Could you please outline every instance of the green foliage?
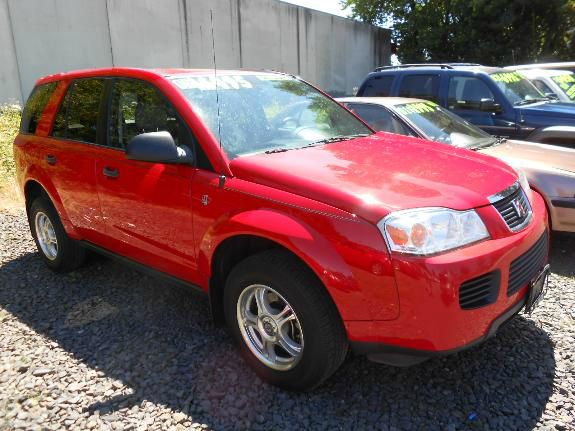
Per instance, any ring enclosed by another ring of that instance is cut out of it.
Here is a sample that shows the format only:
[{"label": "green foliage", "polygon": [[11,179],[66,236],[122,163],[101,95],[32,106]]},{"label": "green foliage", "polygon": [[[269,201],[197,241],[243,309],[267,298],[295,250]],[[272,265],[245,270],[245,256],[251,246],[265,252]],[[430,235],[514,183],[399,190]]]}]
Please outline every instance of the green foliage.
[{"label": "green foliage", "polygon": [[14,174],[15,170],[12,145],[15,137],[17,135],[20,123],[21,113],[19,108],[11,106],[0,106],[0,184],[13,181]]},{"label": "green foliage", "polygon": [[427,61],[476,62],[492,65],[501,65],[527,63],[536,61],[575,60],[575,0],[342,0],[341,5],[351,7],[352,16],[373,24],[392,24],[392,38],[399,44],[398,56],[403,63]]}]

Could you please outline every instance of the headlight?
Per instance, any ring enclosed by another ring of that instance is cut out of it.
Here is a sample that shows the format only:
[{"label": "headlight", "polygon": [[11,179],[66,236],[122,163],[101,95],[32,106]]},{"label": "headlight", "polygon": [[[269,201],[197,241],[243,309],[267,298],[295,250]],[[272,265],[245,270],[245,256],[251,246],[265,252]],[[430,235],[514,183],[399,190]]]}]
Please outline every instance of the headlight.
[{"label": "headlight", "polygon": [[515,168],[519,178],[519,182],[522,188],[528,197],[531,202],[531,189],[528,180],[524,171],[518,168]]},{"label": "headlight", "polygon": [[381,220],[377,225],[386,240],[388,245],[392,251],[420,255],[428,255],[443,252],[457,248],[489,238],[489,234],[483,222],[475,210],[459,211],[443,208],[424,208],[404,210],[392,213]]}]

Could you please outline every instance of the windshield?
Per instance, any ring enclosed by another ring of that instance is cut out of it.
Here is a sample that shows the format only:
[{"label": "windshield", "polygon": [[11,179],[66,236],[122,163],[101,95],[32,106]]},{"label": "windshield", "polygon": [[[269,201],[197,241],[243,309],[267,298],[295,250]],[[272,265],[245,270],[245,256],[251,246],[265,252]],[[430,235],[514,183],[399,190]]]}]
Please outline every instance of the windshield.
[{"label": "windshield", "polygon": [[397,113],[404,117],[425,135],[427,139],[459,147],[463,147],[472,149],[490,145],[496,142],[495,138],[478,128],[468,123],[464,120],[430,101],[424,101],[420,102],[413,102],[395,105],[395,109]]},{"label": "windshield", "polygon": [[552,76],[551,78],[562,90],[571,101],[575,101],[575,74],[571,73],[567,73],[569,74],[564,74]]},{"label": "windshield", "polygon": [[547,100],[543,94],[528,80],[520,75],[516,72],[499,72],[490,74],[491,78],[493,79],[509,101],[513,104],[522,104],[528,102],[535,102],[543,100]]},{"label": "windshield", "polygon": [[218,139],[229,158],[255,153],[284,151],[361,135],[365,136],[373,133],[368,127],[340,105],[301,80],[283,74],[263,73],[226,75],[213,76],[175,76],[170,79],[184,94],[190,102],[195,112],[202,118],[213,134]]}]

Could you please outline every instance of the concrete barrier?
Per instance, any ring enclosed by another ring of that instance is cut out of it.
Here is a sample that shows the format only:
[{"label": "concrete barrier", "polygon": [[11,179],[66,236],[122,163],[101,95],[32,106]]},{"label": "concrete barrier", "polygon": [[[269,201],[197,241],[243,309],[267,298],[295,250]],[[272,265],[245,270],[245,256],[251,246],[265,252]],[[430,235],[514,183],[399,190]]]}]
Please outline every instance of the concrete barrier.
[{"label": "concrete barrier", "polygon": [[241,68],[272,69],[296,74],[335,95],[351,94],[368,72],[380,65],[390,64],[390,35],[388,30],[273,0],[0,0],[0,103],[25,101],[37,78],[48,74],[75,69],[112,66],[213,68],[212,27],[213,22],[216,60],[218,68]]}]

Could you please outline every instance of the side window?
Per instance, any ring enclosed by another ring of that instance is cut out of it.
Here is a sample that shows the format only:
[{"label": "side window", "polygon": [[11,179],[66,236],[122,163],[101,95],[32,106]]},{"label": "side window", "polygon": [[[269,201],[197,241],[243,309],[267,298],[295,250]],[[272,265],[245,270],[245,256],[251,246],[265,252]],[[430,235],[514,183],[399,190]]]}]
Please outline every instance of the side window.
[{"label": "side window", "polygon": [[480,106],[481,99],[494,99],[494,95],[485,83],[481,80],[475,77],[459,76],[454,76],[449,79],[448,102],[449,109],[470,109],[477,110]]},{"label": "side window", "polygon": [[96,143],[101,100],[104,93],[104,81],[100,79],[87,78],[74,81],[70,86],[57,114],[52,134],[53,136],[73,140],[89,143]]},{"label": "side window", "polygon": [[395,76],[375,76],[368,81],[363,91],[362,97],[363,96],[371,97],[376,96],[384,97],[390,95],[391,87]]},{"label": "side window", "polygon": [[158,89],[148,83],[134,79],[119,79],[114,82],[111,101],[111,109],[109,125],[109,146],[120,149],[124,149],[132,138],[143,133],[162,131],[168,131],[178,146],[187,146],[194,151],[197,166],[206,169],[212,169],[204,152],[199,146],[188,128],[180,118],[175,109],[164,97]]},{"label": "side window", "polygon": [[416,75],[404,75],[400,85],[399,96],[404,97],[410,97],[430,100],[436,102],[438,101],[438,94],[440,78],[439,75],[420,74]]},{"label": "side window", "polygon": [[355,113],[377,131],[381,131],[398,134],[409,136],[413,136],[413,133],[390,112],[384,107],[373,104],[357,104],[351,103],[346,106]]},{"label": "side window", "polygon": [[540,92],[544,94],[554,93],[554,92],[546,83],[541,80],[537,79],[533,79],[535,80],[531,80],[531,81]]},{"label": "side window", "polygon": [[53,93],[57,85],[57,82],[53,82],[35,87],[28,99],[24,108],[22,115],[20,131],[24,133],[34,134],[42,113]]}]

